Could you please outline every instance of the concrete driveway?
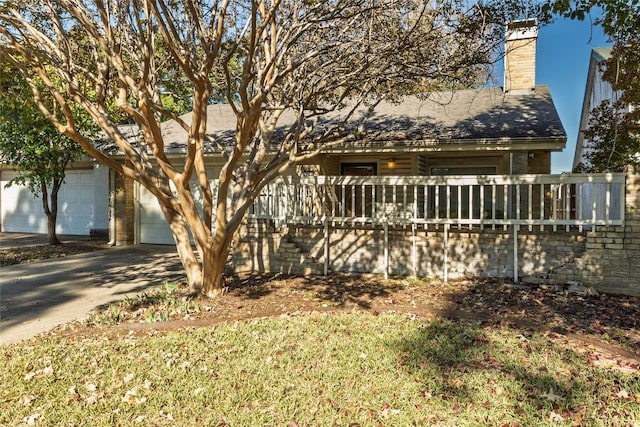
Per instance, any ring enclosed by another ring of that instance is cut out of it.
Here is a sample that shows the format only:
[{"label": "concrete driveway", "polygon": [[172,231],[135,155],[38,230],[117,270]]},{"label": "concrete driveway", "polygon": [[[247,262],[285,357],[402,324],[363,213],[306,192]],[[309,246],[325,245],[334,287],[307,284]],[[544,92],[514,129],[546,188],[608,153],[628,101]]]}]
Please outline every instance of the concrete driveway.
[{"label": "concrete driveway", "polygon": [[[101,305],[133,296],[154,286],[185,280],[185,276],[174,246],[150,245],[136,245],[114,248],[33,263],[0,267],[0,345],[12,343],[27,339],[64,323],[85,317]],[[11,247],[5,238],[0,247]]]}]

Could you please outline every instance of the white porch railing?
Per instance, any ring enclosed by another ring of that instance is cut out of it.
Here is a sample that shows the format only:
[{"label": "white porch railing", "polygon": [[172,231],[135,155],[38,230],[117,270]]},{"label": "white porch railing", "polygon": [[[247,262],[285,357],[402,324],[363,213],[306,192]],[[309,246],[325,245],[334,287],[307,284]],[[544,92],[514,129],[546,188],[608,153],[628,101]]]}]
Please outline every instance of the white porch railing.
[{"label": "white porch railing", "polygon": [[364,223],[398,225],[412,224],[417,225],[445,224],[456,226],[523,226],[556,229],[563,226],[568,230],[572,225],[579,228],[603,225],[622,225],[624,221],[625,173],[613,174],[537,175],[502,176],[464,176],[350,177],[346,176],[284,177],[270,184],[255,201],[250,213],[252,217],[272,219],[282,223],[315,223],[327,221],[334,223]]},{"label": "white porch railing", "polygon": [[604,225],[623,225],[625,217],[625,173],[611,174],[491,176],[373,177],[284,177],[270,184],[255,201],[250,213],[250,217],[271,219],[281,224],[322,224],[324,231],[324,274],[328,274],[330,250],[330,227],[337,224],[358,223],[382,226],[384,231],[385,278],[389,273],[389,226],[411,226],[413,240],[413,262],[415,267],[417,258],[416,231],[418,227],[443,227],[443,240],[444,280],[448,280],[448,235],[451,227],[511,228],[513,233],[513,263],[514,281],[518,282],[518,233],[521,227],[545,229],[595,228]]}]

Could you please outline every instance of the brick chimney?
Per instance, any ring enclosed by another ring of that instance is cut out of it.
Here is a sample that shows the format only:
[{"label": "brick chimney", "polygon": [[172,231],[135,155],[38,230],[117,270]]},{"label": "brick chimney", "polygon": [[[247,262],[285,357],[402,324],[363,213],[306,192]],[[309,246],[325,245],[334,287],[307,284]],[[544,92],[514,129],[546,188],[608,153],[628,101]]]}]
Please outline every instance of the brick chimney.
[{"label": "brick chimney", "polygon": [[505,56],[504,91],[507,92],[532,90],[535,86],[536,50],[536,44],[538,32],[537,21],[534,19],[525,19],[511,22],[507,24],[506,35]]}]

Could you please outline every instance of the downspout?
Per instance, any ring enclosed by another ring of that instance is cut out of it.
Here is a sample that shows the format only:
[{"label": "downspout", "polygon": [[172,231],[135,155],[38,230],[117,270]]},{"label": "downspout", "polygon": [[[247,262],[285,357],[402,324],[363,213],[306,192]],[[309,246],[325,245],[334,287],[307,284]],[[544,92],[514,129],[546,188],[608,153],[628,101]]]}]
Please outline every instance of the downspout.
[{"label": "downspout", "polygon": [[116,237],[115,198],[115,172],[109,168],[109,213],[108,211],[109,219],[109,235],[110,239],[108,243],[109,246],[116,246]]}]

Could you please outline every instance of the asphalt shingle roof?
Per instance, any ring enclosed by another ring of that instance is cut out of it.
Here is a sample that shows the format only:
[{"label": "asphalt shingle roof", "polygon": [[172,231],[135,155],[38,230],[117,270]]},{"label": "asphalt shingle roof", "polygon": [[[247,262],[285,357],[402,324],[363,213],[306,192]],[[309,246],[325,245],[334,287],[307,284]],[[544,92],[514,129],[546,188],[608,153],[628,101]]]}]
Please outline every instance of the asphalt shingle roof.
[{"label": "asphalt shingle roof", "polygon": [[433,93],[426,101],[412,97],[406,98],[401,104],[395,105],[383,102],[376,110],[367,129],[375,139],[402,140],[435,140],[440,142],[472,140],[495,140],[533,138],[564,138],[566,134],[551,98],[548,86],[537,86],[534,90],[515,93],[504,93],[501,88]]},{"label": "asphalt shingle roof", "polygon": [[[547,86],[539,85],[534,90],[505,93],[501,88],[475,89],[433,93],[426,99],[411,96],[405,98],[399,103],[381,102],[364,123],[364,135],[358,140],[349,144],[354,147],[373,147],[381,145],[401,147],[407,145],[461,143],[482,141],[488,143],[494,141],[503,143],[510,140],[527,141],[551,140],[556,141],[566,139],[566,135]],[[236,121],[231,106],[224,104],[215,104],[208,107],[207,133],[224,145],[233,143]],[[186,147],[187,133],[174,121],[166,121],[162,126],[167,151],[181,151]],[[273,137],[278,137],[294,120],[293,114],[285,113],[279,122],[280,129]],[[340,120],[341,111],[325,117],[320,126],[327,126]],[[364,108],[356,114],[353,126],[360,124],[367,113]],[[191,115],[186,113],[182,118],[189,124]]]}]

